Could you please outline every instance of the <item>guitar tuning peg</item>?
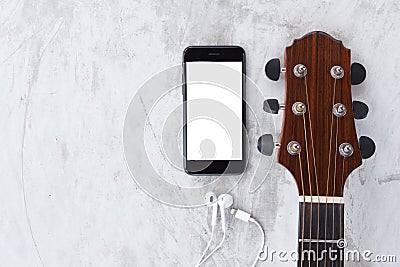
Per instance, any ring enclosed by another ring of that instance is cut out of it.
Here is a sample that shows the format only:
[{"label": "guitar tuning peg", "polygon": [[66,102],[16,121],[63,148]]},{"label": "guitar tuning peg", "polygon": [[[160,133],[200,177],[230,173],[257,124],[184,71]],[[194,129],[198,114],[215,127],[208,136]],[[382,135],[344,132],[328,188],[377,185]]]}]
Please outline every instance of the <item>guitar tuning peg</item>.
[{"label": "guitar tuning peg", "polygon": [[284,105],[279,103],[277,99],[268,99],[264,101],[263,106],[263,110],[268,113],[274,114],[278,114],[279,110],[280,110],[284,109]]},{"label": "guitar tuning peg", "polygon": [[263,154],[269,156],[271,156],[275,147],[280,147],[280,144],[273,141],[273,138],[271,134],[267,134],[263,135],[258,139],[257,146],[258,151]]},{"label": "guitar tuning peg", "polygon": [[267,62],[265,66],[265,70],[266,76],[270,79],[274,81],[278,81],[280,76],[281,69],[280,64],[280,60],[277,58],[273,58]]},{"label": "guitar tuning peg", "polygon": [[375,153],[376,147],[376,146],[373,140],[370,138],[366,136],[361,136],[359,139],[359,146],[362,158],[364,159],[368,159],[369,158]]},{"label": "guitar tuning peg", "polygon": [[361,83],[365,80],[366,76],[366,70],[364,66],[362,64],[358,63],[352,63],[351,66],[351,84],[353,85],[357,85]]},{"label": "guitar tuning peg", "polygon": [[364,103],[360,101],[353,101],[353,106],[354,118],[357,119],[362,119],[366,118],[369,111],[369,110],[368,106]]}]

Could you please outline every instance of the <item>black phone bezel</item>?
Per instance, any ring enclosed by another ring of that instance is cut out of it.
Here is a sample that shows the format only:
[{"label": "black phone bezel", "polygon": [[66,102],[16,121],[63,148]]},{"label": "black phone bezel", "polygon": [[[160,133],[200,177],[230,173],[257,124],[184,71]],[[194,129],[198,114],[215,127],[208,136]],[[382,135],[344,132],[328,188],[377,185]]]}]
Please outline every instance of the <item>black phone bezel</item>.
[{"label": "black phone bezel", "polygon": [[[239,46],[188,46],[183,53],[183,72],[182,76],[183,83],[182,87],[183,101],[183,142],[184,168],[186,172],[191,175],[203,175],[240,174],[244,172],[246,166],[245,135],[246,137],[246,108],[245,97],[246,93],[245,86],[246,64],[246,58],[244,49]],[[227,62],[242,62],[242,73],[243,77],[242,82],[242,122],[244,127],[242,127],[242,160],[187,160],[187,137],[186,126],[187,118],[186,113],[187,109],[186,105],[187,101],[186,96],[186,62],[194,62],[194,61]]]}]

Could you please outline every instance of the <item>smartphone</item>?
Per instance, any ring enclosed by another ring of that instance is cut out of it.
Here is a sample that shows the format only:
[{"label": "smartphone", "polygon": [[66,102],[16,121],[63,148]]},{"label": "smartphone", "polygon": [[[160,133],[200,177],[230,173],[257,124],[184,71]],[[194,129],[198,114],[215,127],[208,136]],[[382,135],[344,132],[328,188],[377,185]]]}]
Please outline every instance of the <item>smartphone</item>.
[{"label": "smartphone", "polygon": [[183,140],[184,170],[191,175],[241,174],[244,170],[246,164],[245,155],[245,135],[246,131],[245,112],[245,50],[238,46],[190,46],[185,49],[183,55],[183,86],[182,90],[183,96]]}]

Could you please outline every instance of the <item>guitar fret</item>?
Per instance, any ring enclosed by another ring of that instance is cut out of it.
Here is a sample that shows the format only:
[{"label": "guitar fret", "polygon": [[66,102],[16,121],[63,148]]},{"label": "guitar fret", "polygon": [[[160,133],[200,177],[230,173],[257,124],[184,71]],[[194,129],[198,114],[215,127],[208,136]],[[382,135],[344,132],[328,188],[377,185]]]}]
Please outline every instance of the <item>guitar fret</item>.
[{"label": "guitar fret", "polygon": [[335,244],[340,240],[342,239],[334,240],[327,240],[321,239],[323,240],[317,239],[319,240],[315,239],[299,239],[299,242],[308,243],[318,243],[316,242],[323,243],[330,243]]}]

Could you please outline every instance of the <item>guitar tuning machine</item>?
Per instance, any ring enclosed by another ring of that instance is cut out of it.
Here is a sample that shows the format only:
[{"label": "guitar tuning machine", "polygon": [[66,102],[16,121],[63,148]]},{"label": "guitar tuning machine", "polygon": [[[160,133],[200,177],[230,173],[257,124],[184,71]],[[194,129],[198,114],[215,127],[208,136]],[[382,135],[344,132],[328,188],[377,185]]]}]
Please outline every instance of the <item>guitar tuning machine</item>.
[{"label": "guitar tuning machine", "polygon": [[[367,159],[371,157],[375,152],[376,148],[375,142],[370,138],[366,136],[361,136],[359,139],[359,147],[362,159]],[[354,147],[349,143],[342,143],[339,147],[339,152],[341,156],[345,157],[349,157],[353,155],[354,151]]]},{"label": "guitar tuning machine", "polygon": [[354,149],[352,145],[348,143],[342,143],[339,147],[339,151],[340,155],[344,157],[348,157],[352,155],[354,151]]},{"label": "guitar tuning machine", "polygon": [[257,148],[259,152],[265,155],[270,156],[273,154],[274,148],[280,148],[280,143],[274,142],[271,134],[263,134],[258,140],[257,144]]},{"label": "guitar tuning machine", "polygon": [[335,79],[340,79],[344,77],[344,69],[340,66],[333,66],[330,71],[331,76]]},{"label": "guitar tuning machine", "polygon": [[285,109],[285,105],[284,104],[280,104],[278,100],[276,99],[268,99],[264,101],[263,106],[263,110],[268,113],[274,114],[278,114],[279,110],[283,110]]},{"label": "guitar tuning machine", "polygon": [[286,68],[282,67],[281,69],[281,66],[279,58],[273,58],[266,63],[265,67],[265,71],[266,75],[270,80],[274,81],[278,81],[281,73],[285,73],[286,72]]},{"label": "guitar tuning machine", "polygon": [[306,105],[304,103],[300,102],[295,102],[292,106],[292,111],[295,115],[299,116],[303,115],[306,111]]},{"label": "guitar tuning machine", "polygon": [[345,114],[346,116],[347,110],[344,104],[340,103],[336,103],[333,107],[333,114],[337,117],[343,117]]},{"label": "guitar tuning machine", "polygon": [[375,142],[369,137],[365,136],[361,136],[359,139],[359,145],[361,156],[363,159],[367,159],[371,157],[375,152],[376,148]]},{"label": "guitar tuning machine", "polygon": [[368,106],[364,103],[360,101],[353,101],[353,108],[354,118],[357,119],[362,119],[366,118],[369,111],[369,110]]},{"label": "guitar tuning machine", "polygon": [[[366,70],[364,66],[362,64],[358,63],[352,63],[351,66],[351,84],[353,85],[357,85],[361,83],[365,80],[366,76]],[[335,65],[331,68],[330,72],[331,76],[335,79],[341,79],[343,78],[345,73],[343,68],[340,66]]]},{"label": "guitar tuning machine", "polygon": [[351,66],[351,83],[352,85],[356,85],[360,84],[365,80],[366,76],[366,70],[364,66],[362,64],[358,63],[352,63]]},{"label": "guitar tuning machine", "polygon": [[307,69],[305,65],[301,64],[297,64],[294,68],[293,71],[294,75],[299,78],[302,78],[306,76],[307,74]]},{"label": "guitar tuning machine", "polygon": [[301,144],[300,146],[299,142],[295,141],[290,141],[287,146],[287,150],[289,154],[294,155],[298,155],[301,151]]}]

